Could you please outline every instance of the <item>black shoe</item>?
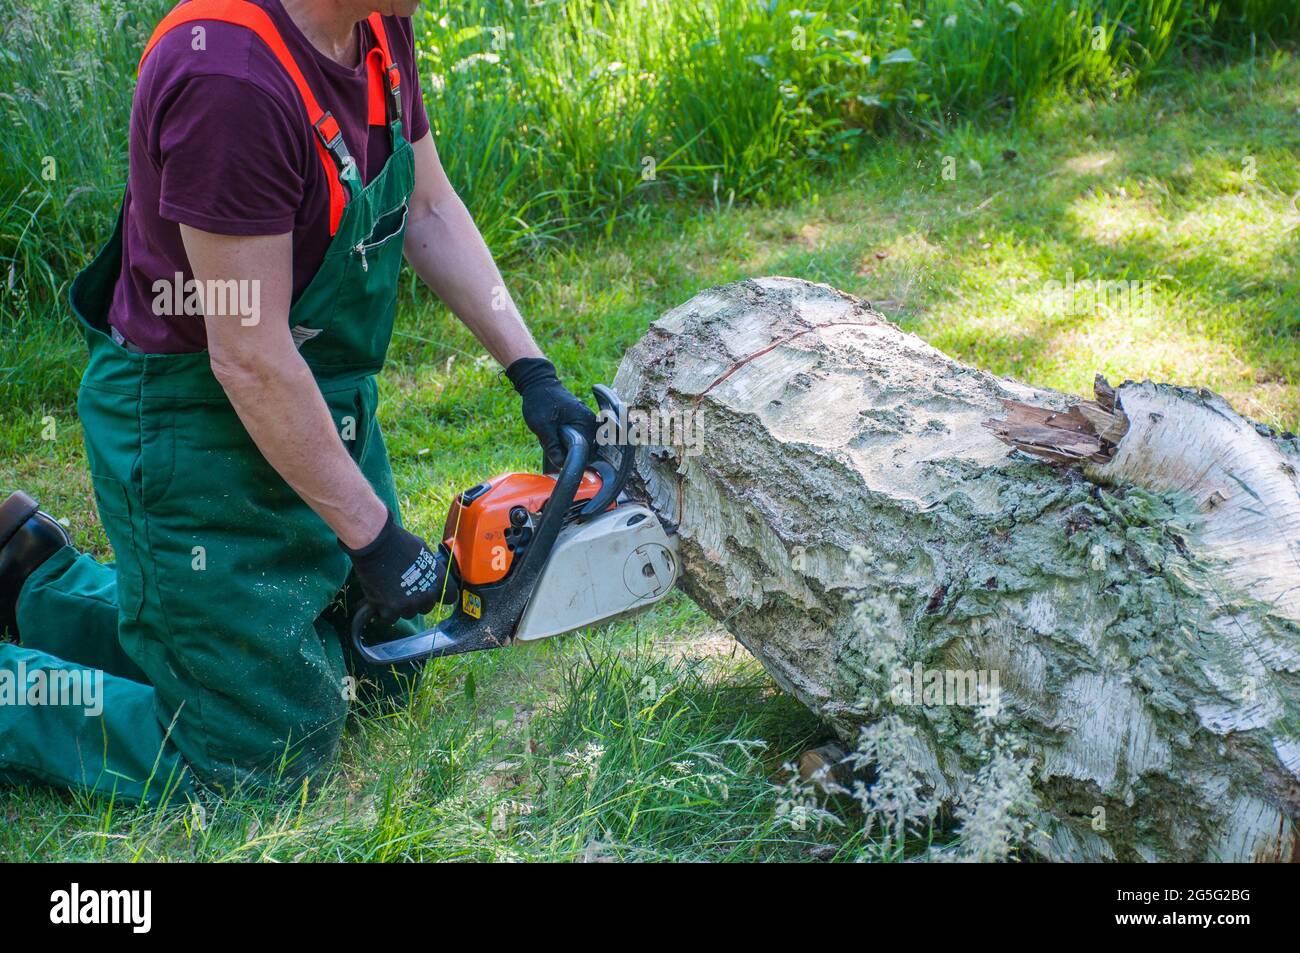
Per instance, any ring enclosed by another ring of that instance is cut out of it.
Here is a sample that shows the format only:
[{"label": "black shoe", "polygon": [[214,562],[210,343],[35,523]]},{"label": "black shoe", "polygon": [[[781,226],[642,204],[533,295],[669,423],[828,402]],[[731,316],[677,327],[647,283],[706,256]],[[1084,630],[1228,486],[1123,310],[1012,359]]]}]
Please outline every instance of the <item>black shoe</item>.
[{"label": "black shoe", "polygon": [[23,585],[29,576],[48,558],[71,541],[63,527],[48,515],[40,511],[35,500],[21,492],[14,492],[0,506],[0,637],[17,638],[16,605]]}]

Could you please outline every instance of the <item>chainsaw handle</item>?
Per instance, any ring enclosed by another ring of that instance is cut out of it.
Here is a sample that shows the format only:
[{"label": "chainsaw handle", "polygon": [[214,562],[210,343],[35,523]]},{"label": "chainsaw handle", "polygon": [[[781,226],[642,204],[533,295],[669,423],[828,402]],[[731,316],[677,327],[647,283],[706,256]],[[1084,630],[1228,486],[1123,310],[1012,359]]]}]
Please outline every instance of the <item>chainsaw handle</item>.
[{"label": "chainsaw handle", "polygon": [[434,627],[406,637],[373,645],[365,644],[362,637],[365,627],[375,615],[368,601],[362,601],[352,618],[350,635],[356,652],[372,666],[383,667],[507,645],[527,606],[557,538],[569,514],[581,484],[589,452],[588,441],[581,431],[566,425],[560,429],[561,440],[567,445],[565,462],[557,478],[555,487],[545,505],[527,549],[509,578],[509,589],[487,601],[481,619],[469,618],[460,607]]},{"label": "chainsaw handle", "polygon": [[374,609],[367,600],[363,600],[358,607],[352,618],[351,625],[351,639],[360,652],[362,646],[361,637],[365,627],[375,616]]}]

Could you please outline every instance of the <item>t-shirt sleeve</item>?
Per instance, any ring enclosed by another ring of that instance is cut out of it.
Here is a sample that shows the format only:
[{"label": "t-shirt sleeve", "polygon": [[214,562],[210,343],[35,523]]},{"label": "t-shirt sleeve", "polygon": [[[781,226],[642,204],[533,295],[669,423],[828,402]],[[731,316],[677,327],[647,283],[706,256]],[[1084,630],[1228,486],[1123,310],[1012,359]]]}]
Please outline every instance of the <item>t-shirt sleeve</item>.
[{"label": "t-shirt sleeve", "polygon": [[297,142],[296,125],[268,93],[246,80],[220,75],[205,75],[189,78],[157,119],[160,162],[159,214],[163,219],[217,234],[246,236],[291,233],[305,191],[301,144]]},{"label": "t-shirt sleeve", "polygon": [[411,109],[410,133],[408,140],[416,143],[430,131],[430,125],[423,100],[422,89],[419,78],[418,68],[412,68],[412,73],[414,88]]},{"label": "t-shirt sleeve", "polygon": [[403,35],[403,42],[407,52],[409,68],[403,74],[409,74],[412,87],[407,139],[411,142],[418,142],[431,130],[423,99],[422,90],[418,69],[419,59],[415,49],[412,23],[410,19],[403,18],[399,21]]}]

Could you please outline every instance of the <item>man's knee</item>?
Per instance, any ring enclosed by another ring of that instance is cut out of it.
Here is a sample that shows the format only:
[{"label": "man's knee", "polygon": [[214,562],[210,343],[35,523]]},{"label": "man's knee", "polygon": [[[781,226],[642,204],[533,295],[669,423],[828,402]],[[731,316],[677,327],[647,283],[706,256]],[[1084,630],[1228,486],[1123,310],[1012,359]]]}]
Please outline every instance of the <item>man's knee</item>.
[{"label": "man's knee", "polygon": [[345,691],[323,683],[311,697],[300,692],[277,698],[261,698],[250,705],[247,700],[209,698],[199,705],[199,718],[177,717],[174,739],[200,782],[229,796],[245,789],[258,791],[295,788],[326,770],[336,758],[348,707]]}]

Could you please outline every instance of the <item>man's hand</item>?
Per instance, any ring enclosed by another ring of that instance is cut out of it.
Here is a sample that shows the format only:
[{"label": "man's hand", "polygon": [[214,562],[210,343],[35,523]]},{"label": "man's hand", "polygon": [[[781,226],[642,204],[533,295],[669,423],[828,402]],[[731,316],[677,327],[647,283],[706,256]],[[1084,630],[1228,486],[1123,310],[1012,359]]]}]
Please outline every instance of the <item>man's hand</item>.
[{"label": "man's hand", "polygon": [[453,603],[458,596],[457,588],[447,576],[447,564],[441,553],[435,555],[421,538],[398,526],[390,511],[383,529],[373,542],[358,550],[350,549],[340,541],[340,546],[351,558],[357,578],[376,617],[385,623],[431,611],[440,602]]},{"label": "man's hand", "polygon": [[528,427],[538,438],[549,466],[557,470],[562,467],[566,453],[560,437],[561,427],[570,426],[580,431],[587,439],[589,448],[594,448],[597,425],[596,416],[588,407],[561,384],[552,363],[544,358],[522,358],[513,362],[506,370],[506,374],[522,398],[524,420]]}]

